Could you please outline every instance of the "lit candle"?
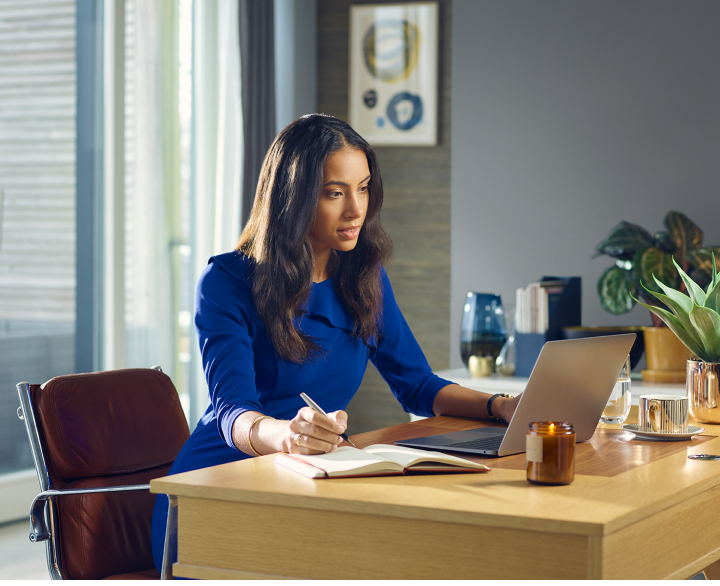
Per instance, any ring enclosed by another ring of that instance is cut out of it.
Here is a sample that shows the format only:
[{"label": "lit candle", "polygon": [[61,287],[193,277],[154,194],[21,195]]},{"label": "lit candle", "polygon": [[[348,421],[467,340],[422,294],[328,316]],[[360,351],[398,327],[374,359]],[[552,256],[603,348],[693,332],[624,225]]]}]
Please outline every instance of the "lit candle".
[{"label": "lit candle", "polygon": [[527,435],[527,478],[530,483],[552,485],[570,484],[574,478],[574,454],[576,437],[573,424],[565,422],[534,422],[529,424]]}]

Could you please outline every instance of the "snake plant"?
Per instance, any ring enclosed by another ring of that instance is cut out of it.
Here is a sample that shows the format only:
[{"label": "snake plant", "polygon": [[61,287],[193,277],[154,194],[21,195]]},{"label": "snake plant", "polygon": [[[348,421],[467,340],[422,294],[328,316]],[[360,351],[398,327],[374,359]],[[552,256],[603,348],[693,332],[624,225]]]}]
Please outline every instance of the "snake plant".
[{"label": "snake plant", "polygon": [[656,284],[664,293],[659,293],[642,286],[645,290],[671,309],[671,312],[656,306],[638,302],[662,320],[677,336],[684,345],[698,358],[704,362],[716,363],[720,362],[720,280],[714,254],[712,254],[712,280],[705,291],[683,271],[673,258],[673,262],[689,294],[685,294],[664,284],[653,275]]}]

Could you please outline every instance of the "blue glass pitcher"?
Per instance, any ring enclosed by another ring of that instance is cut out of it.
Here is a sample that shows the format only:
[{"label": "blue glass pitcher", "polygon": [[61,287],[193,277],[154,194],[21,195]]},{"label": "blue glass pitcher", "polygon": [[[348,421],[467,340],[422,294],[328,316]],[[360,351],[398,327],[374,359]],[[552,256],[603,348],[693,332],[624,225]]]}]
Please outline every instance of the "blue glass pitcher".
[{"label": "blue glass pitcher", "polygon": [[468,292],[464,306],[461,329],[461,341],[460,345],[461,357],[467,369],[470,356],[491,357],[493,366],[507,338],[507,331],[505,323],[505,315],[500,296],[495,294]]}]

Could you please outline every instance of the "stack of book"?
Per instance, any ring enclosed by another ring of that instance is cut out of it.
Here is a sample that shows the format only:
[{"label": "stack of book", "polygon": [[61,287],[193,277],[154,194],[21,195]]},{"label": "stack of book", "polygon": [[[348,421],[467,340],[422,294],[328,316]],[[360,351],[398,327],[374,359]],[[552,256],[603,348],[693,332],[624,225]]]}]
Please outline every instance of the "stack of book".
[{"label": "stack of book", "polygon": [[540,281],[516,290],[516,310],[515,333],[516,362],[515,377],[529,377],[545,342],[563,339],[562,327],[581,325],[581,279],[577,277],[543,277]]},{"label": "stack of book", "polygon": [[517,333],[545,333],[549,327],[549,318],[562,293],[566,283],[562,280],[550,280],[532,283],[525,287],[516,289],[516,320],[515,327]]}]

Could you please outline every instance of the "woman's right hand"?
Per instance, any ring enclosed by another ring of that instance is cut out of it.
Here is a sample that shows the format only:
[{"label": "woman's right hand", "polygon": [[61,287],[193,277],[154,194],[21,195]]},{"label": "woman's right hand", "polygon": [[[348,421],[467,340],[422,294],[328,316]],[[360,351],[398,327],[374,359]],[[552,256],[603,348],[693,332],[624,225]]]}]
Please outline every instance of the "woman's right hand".
[{"label": "woman's right hand", "polygon": [[288,453],[307,454],[318,454],[325,453],[335,450],[343,440],[340,436],[347,428],[347,413],[341,410],[329,413],[327,417],[309,407],[303,407],[289,423],[286,434],[282,442],[283,451]]}]

